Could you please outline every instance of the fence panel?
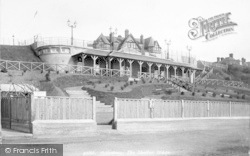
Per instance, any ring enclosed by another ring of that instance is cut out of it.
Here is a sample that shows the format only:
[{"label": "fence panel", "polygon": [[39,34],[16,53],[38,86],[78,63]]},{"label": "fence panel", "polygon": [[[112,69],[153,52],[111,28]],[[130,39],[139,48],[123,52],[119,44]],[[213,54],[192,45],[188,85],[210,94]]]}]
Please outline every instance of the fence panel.
[{"label": "fence panel", "polygon": [[197,101],[185,100],[184,103],[184,115],[185,119],[187,117],[207,117],[208,115],[207,109],[208,105],[207,107],[207,102],[205,101]]},{"label": "fence panel", "polygon": [[209,111],[210,117],[229,117],[230,115],[230,106],[229,102],[219,101],[209,101]]},{"label": "fence panel", "polygon": [[33,120],[61,120],[80,119],[93,119],[93,99],[91,98],[78,98],[58,97],[36,97],[35,96],[32,110],[34,114]]},{"label": "fence panel", "polygon": [[246,116],[250,117],[250,104],[248,103],[232,102],[231,103],[231,116]]},{"label": "fence panel", "polygon": [[149,104],[149,100],[145,99],[141,100],[143,99],[118,99],[118,108],[117,113],[118,111],[117,117],[118,119],[125,118],[150,118],[150,111]]},{"label": "fence panel", "polygon": [[181,117],[182,113],[181,112],[182,110],[181,105],[181,101],[179,100],[154,100],[153,103],[154,103],[153,116],[155,118],[176,118]]}]

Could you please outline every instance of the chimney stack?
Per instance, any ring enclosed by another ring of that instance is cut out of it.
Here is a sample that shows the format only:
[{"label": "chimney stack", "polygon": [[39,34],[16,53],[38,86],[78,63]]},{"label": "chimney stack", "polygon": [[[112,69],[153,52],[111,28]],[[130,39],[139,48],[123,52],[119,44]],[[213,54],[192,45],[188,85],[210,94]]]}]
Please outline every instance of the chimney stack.
[{"label": "chimney stack", "polygon": [[217,62],[220,62],[220,57],[217,57]]},{"label": "chimney stack", "polygon": [[125,39],[129,34],[129,30],[127,28],[125,31]]},{"label": "chimney stack", "polygon": [[246,59],[244,58],[242,58],[242,64],[243,66],[246,62]]},{"label": "chimney stack", "polygon": [[233,58],[233,53],[230,53],[229,56],[231,58]]},{"label": "chimney stack", "polygon": [[110,46],[111,50],[114,50],[114,33],[112,31],[110,34]]},{"label": "chimney stack", "polygon": [[144,38],[142,34],[140,37],[141,51],[142,55],[145,55],[144,48]]},{"label": "chimney stack", "polygon": [[221,61],[225,60],[223,59],[225,58],[221,57]]}]

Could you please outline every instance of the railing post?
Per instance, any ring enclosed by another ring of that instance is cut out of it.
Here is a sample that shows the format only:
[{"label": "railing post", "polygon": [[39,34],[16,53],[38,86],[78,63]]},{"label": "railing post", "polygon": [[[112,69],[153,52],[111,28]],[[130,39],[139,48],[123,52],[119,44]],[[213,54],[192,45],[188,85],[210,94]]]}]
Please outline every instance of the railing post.
[{"label": "railing post", "polygon": [[229,101],[229,117],[233,116],[232,115],[232,109],[231,104],[232,106],[231,101]]},{"label": "railing post", "polygon": [[118,111],[118,102],[117,97],[115,97],[113,109],[114,123],[118,122],[117,121],[118,113],[117,109]]},{"label": "railing post", "polygon": [[18,64],[18,70],[21,70],[21,66],[19,61]]},{"label": "railing post", "polygon": [[210,115],[210,104],[208,100],[207,102],[207,117],[211,116]]},{"label": "railing post", "polygon": [[45,66],[43,62],[42,69],[44,73],[45,71]]},{"label": "railing post", "polygon": [[93,96],[93,101],[92,108],[93,106],[92,110],[93,108],[93,113],[92,111],[93,115],[93,120],[96,121],[96,98],[97,97]]},{"label": "railing post", "polygon": [[184,100],[181,100],[181,117],[184,118]]}]

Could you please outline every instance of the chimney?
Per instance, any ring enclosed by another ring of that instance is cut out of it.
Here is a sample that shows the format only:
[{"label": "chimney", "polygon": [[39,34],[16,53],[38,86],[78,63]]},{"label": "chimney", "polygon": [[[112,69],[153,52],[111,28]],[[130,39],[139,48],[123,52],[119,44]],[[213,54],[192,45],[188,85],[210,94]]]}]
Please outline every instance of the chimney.
[{"label": "chimney", "polygon": [[242,64],[243,66],[246,62],[246,59],[244,58],[242,58]]},{"label": "chimney", "polygon": [[221,57],[221,61],[225,60],[223,59],[225,58]]},{"label": "chimney", "polygon": [[144,44],[144,39],[142,34],[140,37],[140,43],[143,44]]},{"label": "chimney", "polygon": [[125,31],[125,39],[129,34],[129,30],[127,28]]},{"label": "chimney", "polygon": [[231,58],[233,58],[233,53],[230,53],[229,56]]},{"label": "chimney", "polygon": [[220,57],[217,57],[217,62],[220,62]]},{"label": "chimney", "polygon": [[110,34],[110,47],[112,51],[114,48],[114,33],[112,31]]}]

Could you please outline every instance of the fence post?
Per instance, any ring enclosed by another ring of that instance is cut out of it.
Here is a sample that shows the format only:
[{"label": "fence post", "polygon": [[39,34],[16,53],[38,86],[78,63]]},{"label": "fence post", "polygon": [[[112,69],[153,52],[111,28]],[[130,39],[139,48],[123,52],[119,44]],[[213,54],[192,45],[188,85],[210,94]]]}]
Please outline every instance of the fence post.
[{"label": "fence post", "polygon": [[211,116],[210,115],[210,104],[208,100],[207,102],[207,117]]},{"label": "fence post", "polygon": [[93,96],[93,105],[92,103],[93,109],[92,107],[93,111],[93,120],[96,121],[96,98],[97,97]]},{"label": "fence post", "polygon": [[181,100],[181,117],[184,118],[184,100]]},{"label": "fence post", "polygon": [[32,122],[34,121],[36,117],[36,112],[35,114],[36,111],[34,105],[35,105],[34,100],[34,92],[33,92],[30,97],[30,112],[29,117],[30,125],[29,126],[31,133],[33,133],[33,129]]},{"label": "fence post", "polygon": [[233,116],[231,114],[232,112],[231,101],[229,101],[229,117]]},{"label": "fence post", "polygon": [[[2,127],[0,123],[0,144],[2,144]],[[1,89],[0,91],[0,122],[1,120]]]},{"label": "fence post", "polygon": [[117,109],[118,105],[118,102],[117,97],[115,97],[113,109],[114,109],[113,113],[114,119],[114,123],[118,122],[117,121],[117,117],[118,113],[117,115],[118,112],[117,111],[118,107]]},{"label": "fence post", "polygon": [[149,102],[150,114],[150,118],[154,118],[154,116],[153,112],[154,106],[153,99],[150,99]]}]

